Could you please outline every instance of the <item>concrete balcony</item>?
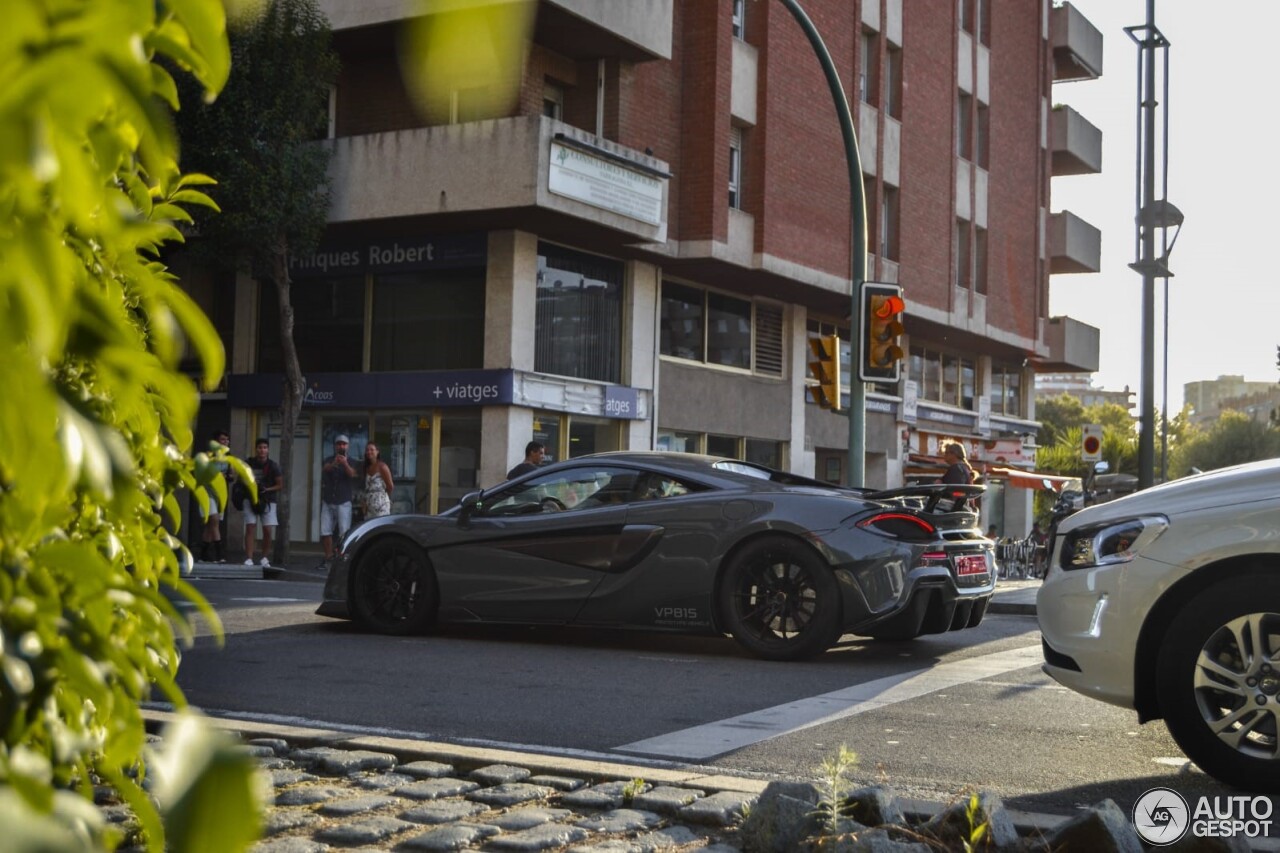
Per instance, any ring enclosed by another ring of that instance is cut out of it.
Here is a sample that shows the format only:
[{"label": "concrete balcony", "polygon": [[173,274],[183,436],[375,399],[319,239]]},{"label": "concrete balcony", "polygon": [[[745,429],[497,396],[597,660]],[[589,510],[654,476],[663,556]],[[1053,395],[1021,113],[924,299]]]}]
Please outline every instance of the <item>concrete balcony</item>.
[{"label": "concrete balcony", "polygon": [[1048,241],[1051,274],[1095,273],[1100,271],[1100,257],[1101,231],[1069,211],[1063,211],[1051,215],[1049,220]]},{"label": "concrete balcony", "polygon": [[1051,10],[1050,40],[1053,57],[1054,82],[1059,82],[1099,78],[1103,72],[1103,37],[1100,31],[1082,14],[1068,2]]},{"label": "concrete balcony", "polygon": [[611,230],[625,238],[658,243],[666,240],[668,164],[541,115],[516,117],[339,138],[327,142],[333,152],[330,169],[332,191],[329,222],[338,223],[431,215],[459,215],[506,210],[544,218],[550,213]]},{"label": "concrete balcony", "polygon": [[1099,366],[1100,329],[1066,316],[1049,317],[1045,332],[1048,357],[1037,364],[1037,371],[1078,372],[1096,372]]},{"label": "concrete balcony", "polygon": [[1052,162],[1052,176],[1059,176],[1101,173],[1102,167],[1102,132],[1069,106],[1059,105],[1052,110],[1050,122]]},{"label": "concrete balcony", "polygon": [[[535,41],[575,59],[613,57],[635,61],[671,58],[673,15],[673,0],[539,0]],[[406,0],[319,0],[318,4],[335,32],[395,22],[414,16],[415,4]]]},{"label": "concrete balcony", "polygon": [[753,127],[757,122],[758,80],[758,50],[753,46],[737,38],[733,39],[732,65],[731,116],[742,123]]}]

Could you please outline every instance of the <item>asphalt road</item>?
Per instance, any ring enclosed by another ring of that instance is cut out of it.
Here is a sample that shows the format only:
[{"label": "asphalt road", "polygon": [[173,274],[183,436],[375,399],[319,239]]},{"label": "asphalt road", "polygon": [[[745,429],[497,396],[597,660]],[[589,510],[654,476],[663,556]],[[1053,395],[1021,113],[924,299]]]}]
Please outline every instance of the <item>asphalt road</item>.
[{"label": "asphalt road", "polygon": [[313,723],[434,740],[613,758],[630,762],[678,762],[773,778],[808,778],[844,744],[859,754],[858,779],[889,784],[906,796],[946,801],[973,787],[997,791],[1013,808],[1064,815],[1110,796],[1126,810],[1146,789],[1169,786],[1186,796],[1234,794],[1190,765],[1159,722],[1139,727],[1134,713],[1084,698],[1058,686],[1039,671],[1039,633],[1033,617],[992,614],[976,629],[902,643],[854,642],[807,663],[777,664],[753,659],[730,640],[545,628],[449,629],[426,637],[394,638],[362,634],[349,624],[313,615],[322,590],[318,583],[219,580],[196,582],[221,615],[227,644],[219,649],[205,626],[183,661],[178,680],[192,704],[208,711],[297,723]]}]

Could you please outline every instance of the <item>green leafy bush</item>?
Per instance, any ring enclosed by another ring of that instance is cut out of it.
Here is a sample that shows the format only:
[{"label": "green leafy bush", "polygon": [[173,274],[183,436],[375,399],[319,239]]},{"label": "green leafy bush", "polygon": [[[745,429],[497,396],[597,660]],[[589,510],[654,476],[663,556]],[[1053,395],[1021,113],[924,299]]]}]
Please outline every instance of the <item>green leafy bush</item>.
[{"label": "green leafy bush", "polygon": [[[180,707],[184,700],[175,683],[179,640],[191,639],[190,623],[165,595],[166,587],[197,603],[205,619],[218,624],[210,608],[180,576],[191,555],[169,532],[181,524],[176,490],[192,489],[202,503],[210,490],[225,505],[225,487],[209,456],[191,454],[198,388],[177,366],[188,349],[201,361],[206,388],[219,382],[225,358],[214,328],[157,259],[162,244],[182,239],[177,224],[191,221],[184,207],[211,203],[198,188],[210,179],[179,173],[168,105],[178,108],[175,80],[154,60],[161,55],[196,77],[211,96],[225,83],[230,62],[222,4],[216,0],[8,0],[0,36],[0,287],[0,345],[6,367],[0,409],[0,692],[0,824],[25,831],[4,841],[20,850],[110,846],[86,802],[94,779],[111,784],[132,807],[153,850],[164,849],[160,812],[145,791],[145,733],[139,705],[157,689]],[[247,763],[232,776],[249,785]]]}]

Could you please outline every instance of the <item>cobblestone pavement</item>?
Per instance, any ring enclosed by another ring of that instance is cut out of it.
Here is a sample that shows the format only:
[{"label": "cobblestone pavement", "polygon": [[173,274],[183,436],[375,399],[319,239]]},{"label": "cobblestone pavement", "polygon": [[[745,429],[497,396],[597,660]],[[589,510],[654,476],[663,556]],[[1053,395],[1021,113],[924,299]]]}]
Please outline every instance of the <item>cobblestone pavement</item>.
[{"label": "cobblestone pavement", "polygon": [[740,850],[734,828],[765,782],[702,773],[546,756],[550,768],[538,766],[541,756],[455,746],[447,760],[419,756],[444,747],[386,738],[351,738],[332,732],[294,730],[302,735],[291,738],[239,729],[243,741],[269,776],[273,799],[256,853],[311,853],[315,851],[573,851],[579,853],[646,853],[653,851],[724,853]]}]

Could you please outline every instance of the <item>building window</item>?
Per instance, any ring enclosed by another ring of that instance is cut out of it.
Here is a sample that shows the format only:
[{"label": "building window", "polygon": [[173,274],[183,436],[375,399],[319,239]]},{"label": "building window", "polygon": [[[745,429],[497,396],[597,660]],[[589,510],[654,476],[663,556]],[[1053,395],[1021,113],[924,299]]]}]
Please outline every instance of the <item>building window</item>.
[{"label": "building window", "polygon": [[958,12],[961,30],[970,33],[975,33],[976,11],[975,0],[958,0]]},{"label": "building window", "polygon": [[699,454],[703,452],[702,443],[702,434],[667,430],[659,430],[657,434],[656,449],[662,451],[689,453]]},{"label": "building window", "polygon": [[975,0],[977,22],[976,22],[980,43],[989,46],[991,42],[991,37],[990,28],[991,24],[990,5],[990,0]]},{"label": "building window", "polygon": [[747,437],[745,441],[745,460],[779,470],[783,468],[783,442],[753,438]]},{"label": "building window", "polygon": [[752,302],[724,294],[670,282],[663,282],[660,328],[660,353],[664,355],[711,364],[751,370],[753,316]]},{"label": "building window", "polygon": [[956,136],[956,146],[957,154],[961,159],[973,160],[972,103],[972,96],[963,92],[959,92],[957,100]]},{"label": "building window", "polygon": [[[294,342],[303,372],[358,372],[363,371],[365,291],[365,276],[336,278],[307,278],[294,281],[291,291],[294,320]],[[275,286],[264,284],[259,289],[259,343],[257,371],[264,373],[283,373],[279,307]]]},{"label": "building window", "polygon": [[956,287],[968,289],[971,285],[972,256],[970,242],[970,235],[971,225],[966,219],[956,219],[955,238],[956,248],[955,255],[956,261],[954,282]]},{"label": "building window", "polygon": [[902,115],[902,87],[903,61],[901,48],[890,45],[886,51],[886,60],[884,64],[884,95],[881,108],[890,116],[901,121]]},{"label": "building window", "polygon": [[989,107],[979,102],[977,108],[977,113],[975,155],[975,161],[978,166],[988,170],[990,166]]},{"label": "building window", "polygon": [[713,435],[709,434],[705,437],[706,451],[708,455],[738,459],[742,459],[741,444],[741,439],[735,436]]},{"label": "building window", "polygon": [[[908,360],[908,377],[916,382],[918,398],[936,402],[970,411],[974,410],[974,396],[976,385],[976,369],[971,359],[930,349],[912,347]],[[993,396],[993,411],[995,405]]]},{"label": "building window", "polygon": [[863,30],[860,40],[860,59],[859,92],[860,100],[874,106],[877,98],[878,58],[878,41],[875,32]]},{"label": "building window", "polygon": [[884,260],[899,261],[899,220],[900,212],[899,207],[898,188],[885,184],[882,189],[880,219],[880,227],[879,254]]},{"label": "building window", "polygon": [[732,34],[734,38],[741,39],[745,39],[745,0],[731,0],[732,6]]},{"label": "building window", "polygon": [[623,266],[620,262],[540,242],[536,285],[535,368],[538,372],[606,382],[620,382],[623,344]]},{"label": "building window", "polygon": [[1018,417],[1022,417],[1022,368],[1006,364],[992,363],[992,383],[989,395],[991,412]]},{"label": "building window", "polygon": [[476,369],[483,366],[484,316],[484,268],[380,275],[374,279],[372,324],[370,339],[370,370],[412,370]]},{"label": "building window", "polygon": [[558,121],[563,119],[564,89],[559,85],[549,81],[544,81],[542,115]]},{"label": "building window", "polygon": [[974,289],[976,293],[985,295],[988,291],[988,230],[983,228],[975,228],[974,255]]},{"label": "building window", "polygon": [[740,129],[736,127],[731,127],[729,137],[729,207],[733,209],[741,209],[741,183],[742,161],[742,134]]}]

